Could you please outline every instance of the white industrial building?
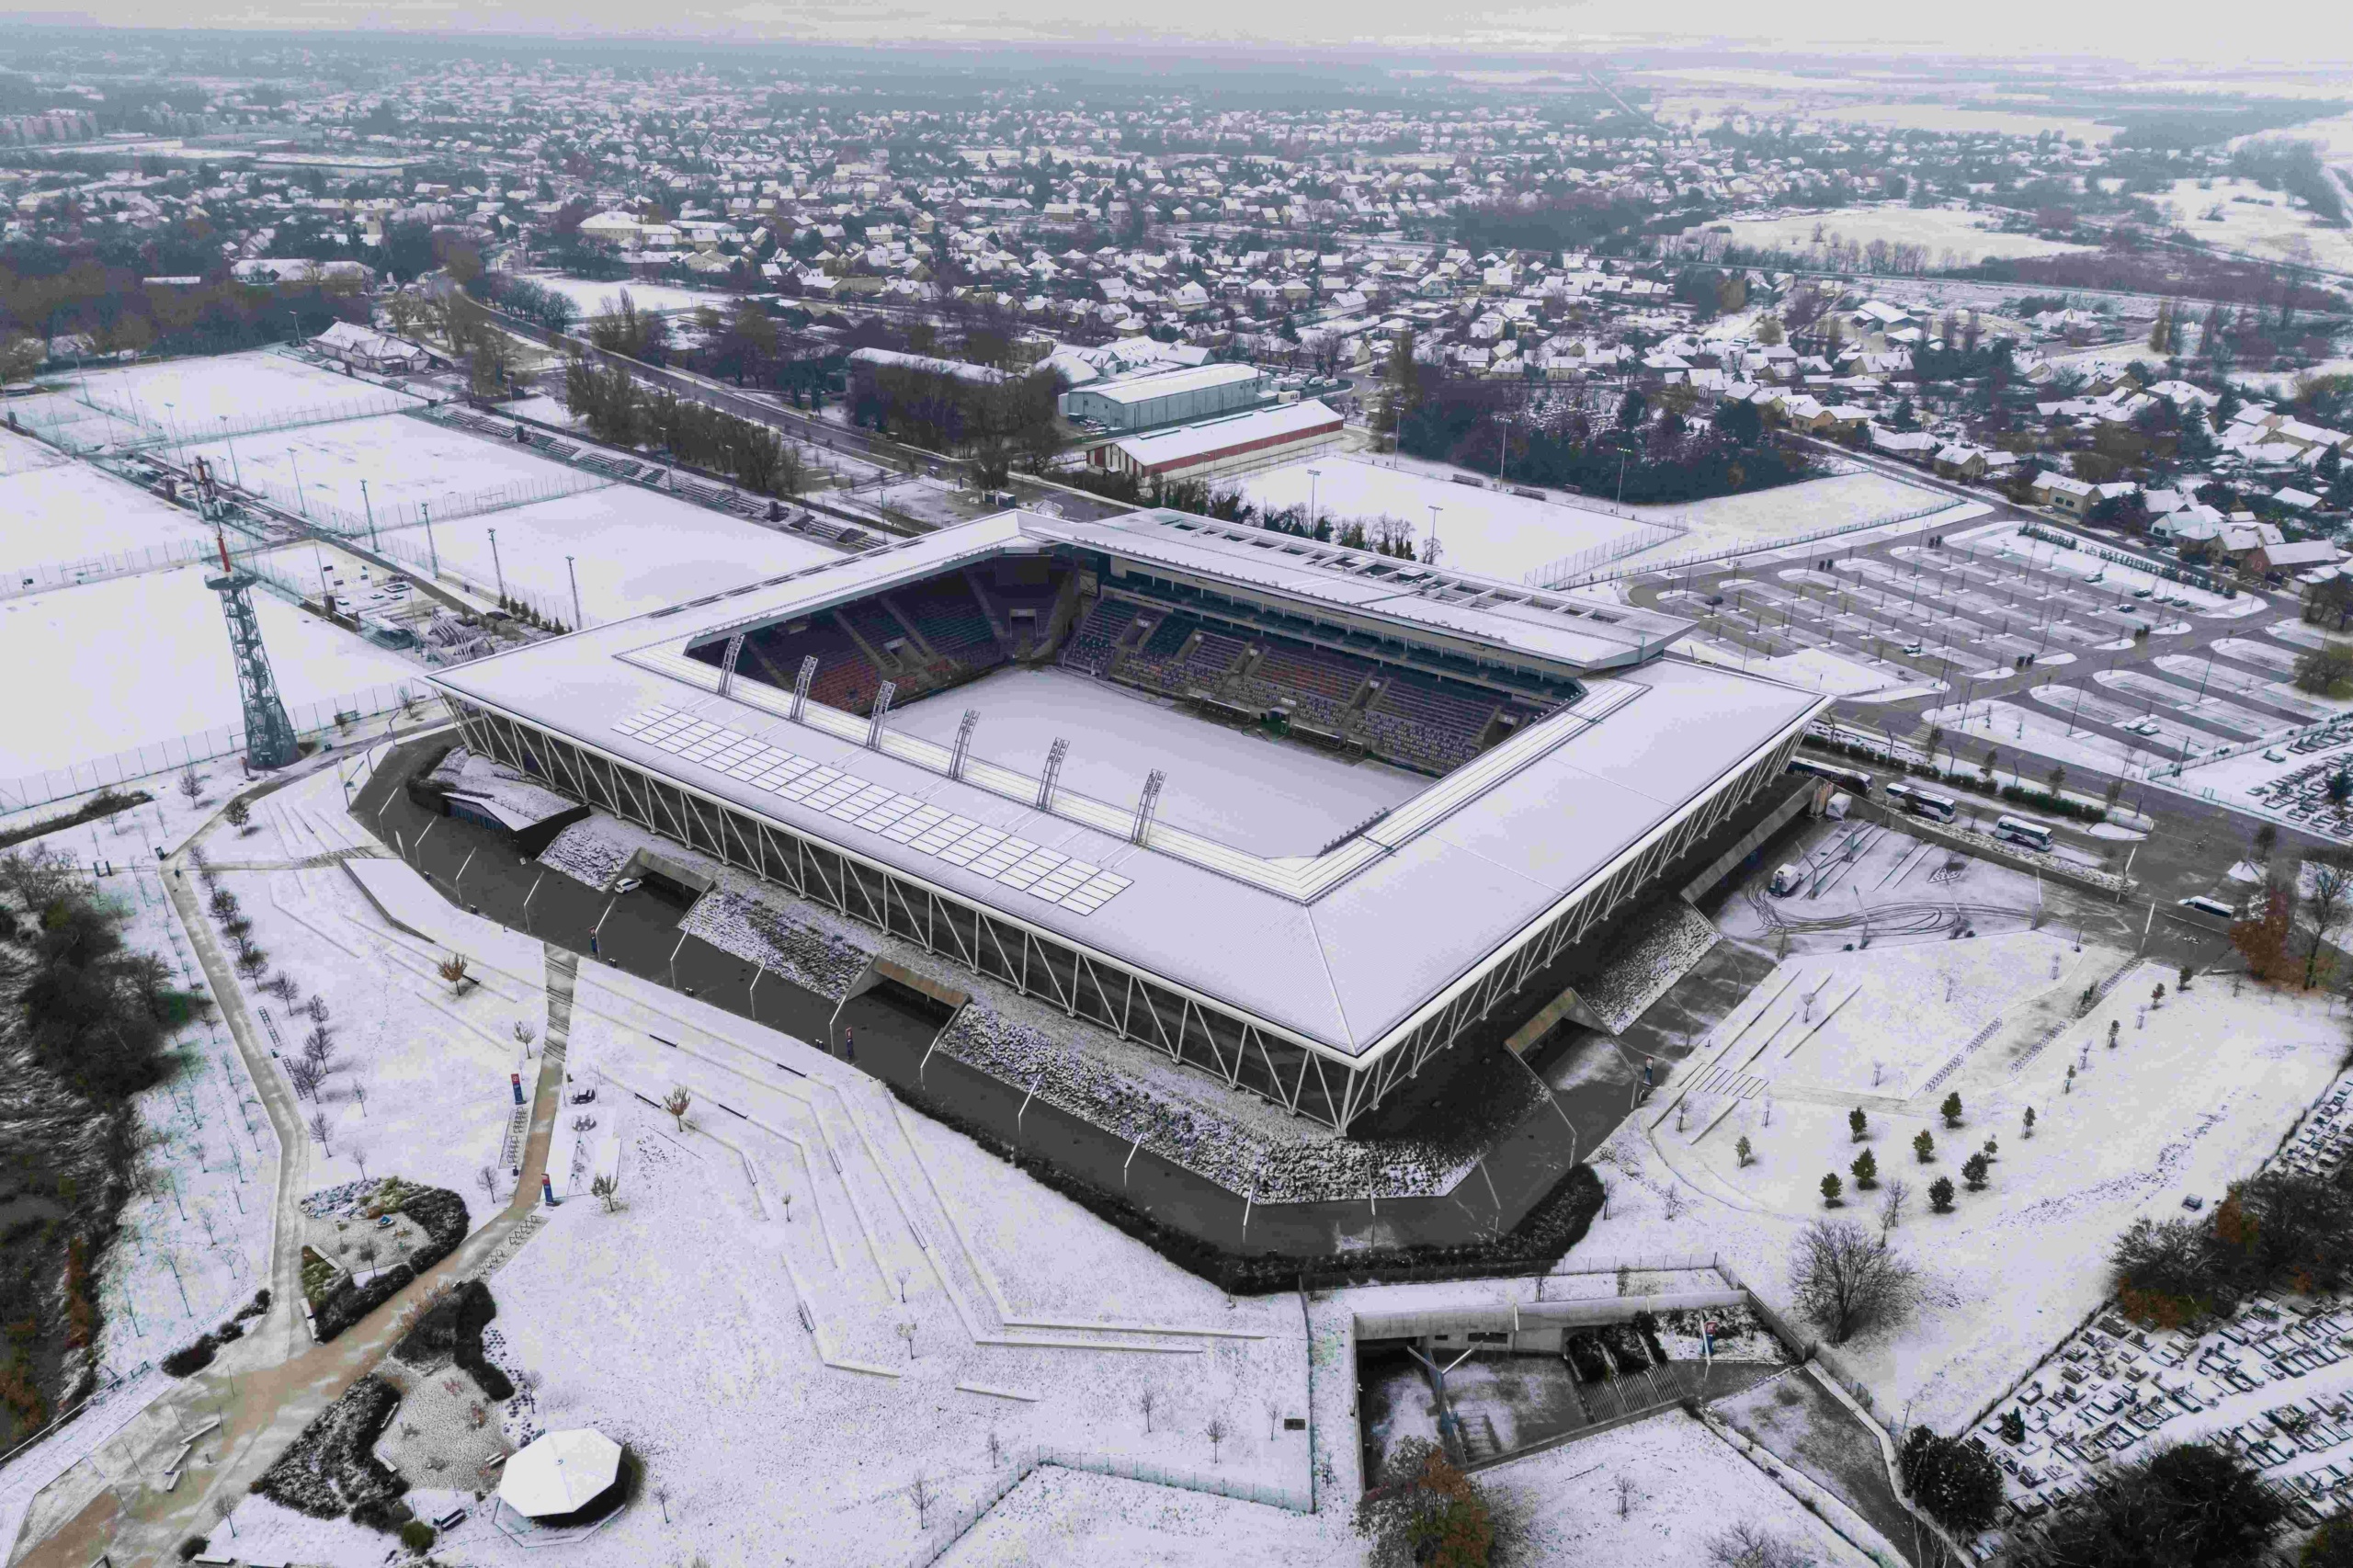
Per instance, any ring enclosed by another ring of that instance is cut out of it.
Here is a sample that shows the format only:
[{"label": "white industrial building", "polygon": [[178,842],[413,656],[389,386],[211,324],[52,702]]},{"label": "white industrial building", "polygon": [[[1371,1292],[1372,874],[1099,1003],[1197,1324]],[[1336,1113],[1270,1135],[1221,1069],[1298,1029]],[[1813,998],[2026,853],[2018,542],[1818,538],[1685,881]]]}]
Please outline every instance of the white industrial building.
[{"label": "white industrial building", "polygon": [[1152,434],[1125,437],[1090,450],[1089,466],[1142,479],[1181,480],[1231,476],[1278,466],[1310,457],[1338,445],[1345,428],[1342,416],[1319,401],[1308,401],[1240,414]]}]

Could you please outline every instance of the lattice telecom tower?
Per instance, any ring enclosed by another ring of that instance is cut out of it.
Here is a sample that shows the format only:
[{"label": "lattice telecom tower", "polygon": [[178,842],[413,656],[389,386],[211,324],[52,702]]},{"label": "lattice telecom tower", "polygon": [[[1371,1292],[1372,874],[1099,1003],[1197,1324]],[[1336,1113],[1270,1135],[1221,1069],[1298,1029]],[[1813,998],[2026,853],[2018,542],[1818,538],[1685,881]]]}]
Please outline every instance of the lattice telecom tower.
[{"label": "lattice telecom tower", "polygon": [[277,690],[248,590],[259,579],[232,565],[223,535],[217,535],[222,574],[207,579],[207,585],[221,596],[239,684],[249,764],[256,768],[277,768],[290,765],[299,758],[299,744]]}]

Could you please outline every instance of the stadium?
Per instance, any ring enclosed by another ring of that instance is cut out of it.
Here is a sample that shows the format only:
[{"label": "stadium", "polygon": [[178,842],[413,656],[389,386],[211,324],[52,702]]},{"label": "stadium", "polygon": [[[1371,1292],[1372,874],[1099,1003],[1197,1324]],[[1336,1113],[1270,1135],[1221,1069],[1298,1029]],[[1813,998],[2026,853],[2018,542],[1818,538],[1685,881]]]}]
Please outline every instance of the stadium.
[{"label": "stadium", "polygon": [[722,859],[813,903],[918,946],[947,971],[978,974],[1343,1133],[1454,1047],[1504,1037],[1559,999],[1634,916],[1746,846],[1807,724],[1825,698],[1672,653],[1688,623],[1663,615],[1166,510],[1093,522],[1012,511],[473,663],[437,676],[476,751],[526,770],[560,792]]}]

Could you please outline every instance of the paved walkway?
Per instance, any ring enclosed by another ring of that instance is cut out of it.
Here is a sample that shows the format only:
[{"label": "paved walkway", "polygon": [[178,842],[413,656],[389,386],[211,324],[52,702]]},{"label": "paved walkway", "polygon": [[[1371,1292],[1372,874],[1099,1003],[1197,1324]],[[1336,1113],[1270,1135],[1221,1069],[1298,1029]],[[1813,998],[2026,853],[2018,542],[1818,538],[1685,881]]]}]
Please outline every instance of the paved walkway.
[{"label": "paved walkway", "polygon": [[[104,1552],[118,1563],[165,1562],[180,1540],[217,1528],[216,1506],[241,1498],[266,1468],[318,1413],[380,1362],[398,1337],[397,1321],[404,1306],[448,1283],[480,1275],[504,1263],[540,1223],[537,1200],[562,1084],[562,1050],[543,1051],[520,1179],[508,1204],[455,1251],[347,1333],[326,1345],[313,1344],[300,1308],[301,1199],[307,1190],[308,1144],[293,1098],[199,910],[185,851],[168,863],[173,899],[278,1136],[282,1151],[271,1265],[272,1309],[206,1370],[181,1382],[142,1420],[131,1423],[36,1498],[27,1524],[44,1538],[17,1560],[30,1568],[85,1568]],[[176,1489],[162,1490],[164,1470],[188,1435],[217,1420],[190,1454]]]}]

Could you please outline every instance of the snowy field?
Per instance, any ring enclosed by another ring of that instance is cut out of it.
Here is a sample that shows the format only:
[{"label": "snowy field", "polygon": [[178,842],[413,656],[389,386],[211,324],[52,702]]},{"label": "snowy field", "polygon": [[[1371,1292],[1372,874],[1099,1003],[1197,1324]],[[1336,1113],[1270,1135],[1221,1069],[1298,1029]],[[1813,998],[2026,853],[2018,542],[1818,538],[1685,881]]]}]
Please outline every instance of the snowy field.
[{"label": "snowy field", "polygon": [[1999,233],[1994,216],[1944,208],[1920,209],[1892,203],[1757,218],[1732,218],[1705,226],[1700,234],[1729,228],[1733,245],[1802,254],[1833,242],[1868,245],[1875,241],[1926,245],[1932,263],[1939,264],[1948,251],[1961,266],[1990,258],[2005,259],[2089,252],[2093,247],[2051,241],[2034,235]]},{"label": "snowy field", "polygon": [[1033,775],[1041,769],[1054,738],[1072,741],[1060,777],[1063,787],[1110,802],[1132,802],[1153,767],[1166,771],[1158,820],[1264,856],[1313,856],[1329,840],[1379,811],[1418,795],[1431,780],[1371,761],[1352,764],[1313,749],[1218,725],[1066,670],[1000,670],[977,682],[892,711],[891,724],[904,733],[949,744],[966,708],[982,714],[972,744],[975,756]]},{"label": "snowy field", "polygon": [[[592,623],[638,614],[839,557],[839,552],[819,543],[632,485],[611,486],[433,526],[433,542],[443,570],[456,572],[486,596],[494,595],[498,576],[544,608],[571,620],[571,582],[565,556],[574,557],[582,610]],[[398,542],[402,559],[422,564],[426,541],[420,529],[404,532]],[[495,560],[489,536],[497,532]]]},{"label": "snowy field", "polygon": [[[1840,1354],[1882,1408],[1951,1431],[2005,1390],[2107,1295],[2104,1253],[2134,1217],[2176,1215],[2186,1194],[2211,1199],[2256,1167],[2337,1069],[2344,1028],[2326,1002],[2204,979],[2180,996],[2175,971],[2090,946],[2078,952],[2048,932],[1953,942],[1933,937],[1913,952],[1877,944],[1869,958],[1839,954],[1789,960],[1711,1035],[1678,1078],[1695,1091],[1677,1125],[1673,1089],[1610,1140],[1602,1168],[1613,1199],[1584,1246],[1599,1254],[1719,1250],[1754,1288],[1786,1312],[1788,1245],[1799,1228],[1824,1212],[1817,1183],[1829,1171],[1848,1181],[1846,1215],[1875,1225],[1886,1179],[1900,1176],[1913,1189],[1893,1239],[1924,1274],[1922,1306],[1904,1326],[1860,1336]],[[1779,1062],[1796,1028],[1755,1059],[1750,1017],[1779,1007],[1795,975],[1884,965],[1901,951],[1912,991],[1893,1028],[1941,1042],[1973,1040],[1987,1000],[1968,978],[1984,968],[1984,944],[2010,957],[2019,983],[1999,1000],[2001,1021],[1948,1076],[1876,1089],[1800,1085]],[[1987,1191],[1959,1191],[1952,1214],[1929,1213],[1925,1187],[1991,1138],[1999,1143]],[[1847,1166],[1864,1148],[1878,1161],[1882,1190],[1857,1193]],[[2086,1017],[2073,1016],[2082,984],[2122,971],[2122,979]],[[1962,1125],[1949,1129],[1937,1108],[1946,1092],[1962,1096]],[[1847,1120],[1851,1108],[1866,1110],[1869,1137],[1857,1145]],[[1932,1162],[1918,1161],[1912,1142],[1924,1130],[1933,1138]],[[2026,1108],[2038,1114],[2033,1138],[2021,1136]],[[2150,1009],[2151,988],[2163,983],[2166,999]],[[1739,1161],[1738,1139],[1749,1140],[1752,1163]],[[1956,983],[1953,1004],[1942,1001],[1947,974]]]},{"label": "snowy field", "polygon": [[199,440],[217,436],[223,417],[235,428],[297,415],[347,418],[414,401],[403,394],[267,350],[225,356],[171,359],[74,378],[70,391],[176,439]]},{"label": "snowy field", "polygon": [[193,447],[187,456],[203,456],[218,474],[302,514],[358,525],[371,511],[381,527],[407,526],[419,522],[418,506],[454,513],[464,501],[479,505],[493,494],[555,494],[597,483],[595,477],[535,455],[528,449],[403,415],[348,420]]},{"label": "snowy field", "polygon": [[1435,506],[1443,564],[1518,584],[1552,564],[1643,534],[1643,524],[1557,501],[1537,501],[1501,491],[1455,483],[1441,476],[1415,471],[1410,460],[1334,456],[1246,475],[1239,483],[1245,498],[1265,510],[1309,506],[1313,483],[1314,511],[1338,524],[1386,515],[1410,524],[1417,548],[1427,539]]},{"label": "snowy field", "polygon": [[[0,667],[45,672],[40,683],[14,701],[2,776],[28,774],[240,721],[241,702],[218,596],[205,587],[203,568],[189,567],[0,600]],[[253,598],[282,699],[290,707],[404,680],[422,687],[418,667],[256,590]]]},{"label": "snowy field", "polygon": [[160,548],[167,550],[209,542],[214,535],[186,511],[130,483],[78,461],[62,460],[51,465],[0,470],[0,574],[13,573],[10,583],[38,568]]},{"label": "snowy field", "polygon": [[[2353,267],[2353,233],[2320,224],[2309,208],[2293,202],[2286,191],[2263,187],[2252,180],[2219,176],[2202,184],[2196,180],[2177,180],[2160,200],[2160,211],[2169,210],[2177,225],[2200,242],[2339,271]],[[2305,140],[2304,130],[2289,133],[2293,140]]]},{"label": "snowy field", "polygon": [[691,310],[709,304],[726,312],[734,304],[734,297],[722,293],[692,290],[670,284],[632,281],[609,282],[574,278],[550,274],[529,274],[529,280],[572,301],[583,319],[616,308],[618,296],[625,291],[637,309],[666,312]]},{"label": "snowy field", "polygon": [[0,427],[0,480],[61,465],[70,460],[63,454],[32,437]]},{"label": "snowy field", "polygon": [[[1617,563],[1616,568],[1665,565],[1689,557],[1803,536],[1832,528],[1859,528],[1930,510],[1942,525],[1984,513],[1984,506],[1874,472],[1831,475],[1789,485],[1656,509],[1687,530],[1687,537],[1666,541]],[[1923,516],[1915,528],[1929,528],[1929,517]]]}]

